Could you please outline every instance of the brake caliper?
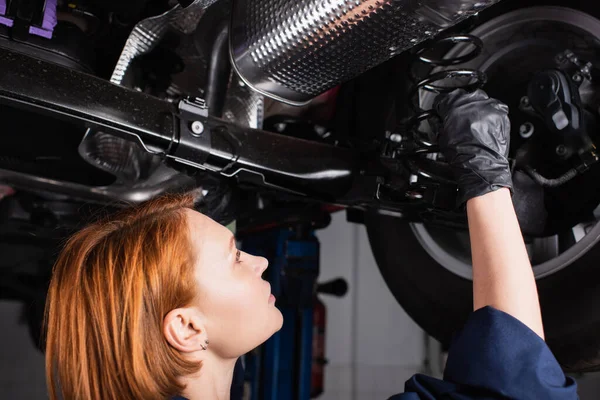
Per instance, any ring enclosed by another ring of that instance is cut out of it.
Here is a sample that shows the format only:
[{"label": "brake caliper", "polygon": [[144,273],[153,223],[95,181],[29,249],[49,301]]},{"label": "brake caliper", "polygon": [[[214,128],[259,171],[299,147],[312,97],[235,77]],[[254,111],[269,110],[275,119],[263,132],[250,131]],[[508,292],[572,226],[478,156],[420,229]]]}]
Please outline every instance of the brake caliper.
[{"label": "brake caliper", "polygon": [[555,152],[560,159],[567,160],[575,156],[574,167],[577,172],[582,173],[599,160],[592,134],[596,120],[595,115],[586,108],[592,100],[583,101],[581,94],[591,92],[594,70],[592,63],[582,61],[572,52],[568,50],[556,57],[558,68],[537,72],[528,86],[528,96],[523,98],[521,102],[521,110],[541,118],[549,130],[553,134],[553,138],[548,138],[556,142]]}]

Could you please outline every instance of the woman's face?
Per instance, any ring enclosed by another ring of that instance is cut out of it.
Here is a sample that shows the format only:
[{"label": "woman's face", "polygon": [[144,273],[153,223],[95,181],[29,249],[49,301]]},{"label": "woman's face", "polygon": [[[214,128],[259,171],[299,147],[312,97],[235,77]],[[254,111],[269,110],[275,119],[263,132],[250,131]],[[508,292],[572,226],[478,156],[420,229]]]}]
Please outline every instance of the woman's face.
[{"label": "woman's face", "polygon": [[195,274],[198,285],[199,302],[198,307],[206,319],[205,326],[211,349],[223,357],[238,357],[257,347],[280,329],[283,323],[283,316],[275,306],[275,300],[271,293],[270,284],[261,278],[268,265],[266,258],[253,256],[237,250],[234,237],[228,229],[205,216],[192,210],[186,210],[188,223],[191,233],[191,239],[196,255]]}]

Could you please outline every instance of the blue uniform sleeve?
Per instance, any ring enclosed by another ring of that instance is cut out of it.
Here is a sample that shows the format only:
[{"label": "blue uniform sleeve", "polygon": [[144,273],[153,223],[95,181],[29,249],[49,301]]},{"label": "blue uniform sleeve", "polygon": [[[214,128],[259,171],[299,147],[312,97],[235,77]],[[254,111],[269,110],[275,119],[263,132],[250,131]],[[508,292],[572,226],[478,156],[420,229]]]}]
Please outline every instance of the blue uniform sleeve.
[{"label": "blue uniform sleeve", "polygon": [[578,400],[576,384],[573,379],[565,376],[560,366],[545,342],[534,332],[514,317],[490,307],[486,307],[473,313],[461,333],[457,336],[450,349],[443,381],[418,374],[405,383],[406,393],[391,398],[395,400],[431,400],[451,398],[456,399],[503,399],[508,398],[526,400],[532,399],[559,400]]},{"label": "blue uniform sleeve", "polygon": [[559,364],[545,342],[534,332],[514,317],[490,307],[486,307],[472,314],[461,334],[457,337],[450,350],[444,377],[444,380],[462,385],[468,385],[492,391],[509,398],[524,399],[570,400],[578,398],[576,384],[572,378],[566,377]]}]

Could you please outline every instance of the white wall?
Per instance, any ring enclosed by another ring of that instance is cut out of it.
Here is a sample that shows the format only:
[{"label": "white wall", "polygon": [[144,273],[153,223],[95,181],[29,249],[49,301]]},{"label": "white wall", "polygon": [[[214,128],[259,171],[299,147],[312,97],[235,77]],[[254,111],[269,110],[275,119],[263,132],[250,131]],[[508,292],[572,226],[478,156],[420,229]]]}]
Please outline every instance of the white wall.
[{"label": "white wall", "polygon": [[364,226],[346,223],[344,212],[333,214],[332,224],[326,229],[318,232],[321,245],[321,282],[341,276],[349,282],[349,293],[343,299],[321,296],[328,312],[327,327],[326,354],[329,364],[326,368],[326,392],[321,398],[326,400],[337,399],[386,399],[392,395],[403,391],[404,383],[410,376],[420,371],[424,354],[423,333],[401,308],[394,299],[382,278],[372,255]]}]

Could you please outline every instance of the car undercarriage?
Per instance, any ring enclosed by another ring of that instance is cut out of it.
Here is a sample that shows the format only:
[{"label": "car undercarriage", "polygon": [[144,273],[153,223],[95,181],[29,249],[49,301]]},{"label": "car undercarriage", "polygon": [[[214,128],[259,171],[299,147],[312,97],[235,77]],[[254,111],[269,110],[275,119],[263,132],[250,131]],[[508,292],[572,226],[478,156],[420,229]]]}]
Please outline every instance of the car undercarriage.
[{"label": "car undercarriage", "polygon": [[[441,123],[432,108],[436,95],[459,88],[482,89],[509,105],[512,126],[510,156],[515,187],[513,200],[538,282],[550,345],[566,369],[584,371],[600,368],[600,339],[594,338],[600,327],[600,317],[593,307],[600,302],[600,274],[593,268],[600,258],[598,125],[600,114],[600,7],[585,1],[535,0],[330,1],[214,0],[58,1],[0,0],[0,113],[3,122],[0,150],[0,246],[2,250],[0,298],[34,299],[43,306],[45,286],[56,249],[63,238],[97,215],[165,193],[197,190],[200,210],[225,225],[235,220],[240,232],[310,220],[318,226],[332,210],[346,210],[349,220],[365,224],[381,273],[398,302],[428,333],[446,343],[469,312],[471,271],[466,214],[456,206],[457,184],[435,141]],[[34,337],[39,337],[39,311],[30,317]]]}]

